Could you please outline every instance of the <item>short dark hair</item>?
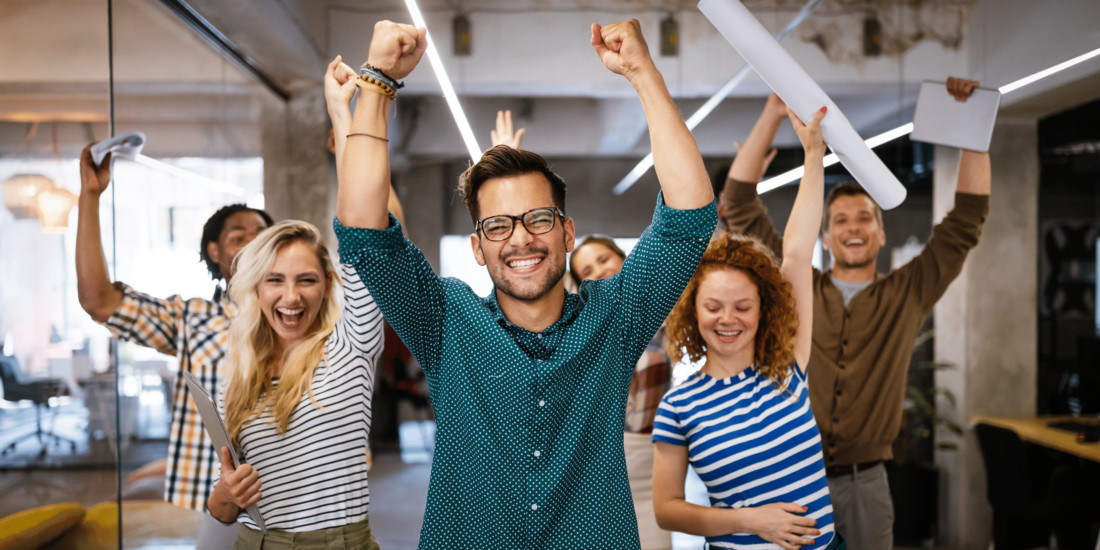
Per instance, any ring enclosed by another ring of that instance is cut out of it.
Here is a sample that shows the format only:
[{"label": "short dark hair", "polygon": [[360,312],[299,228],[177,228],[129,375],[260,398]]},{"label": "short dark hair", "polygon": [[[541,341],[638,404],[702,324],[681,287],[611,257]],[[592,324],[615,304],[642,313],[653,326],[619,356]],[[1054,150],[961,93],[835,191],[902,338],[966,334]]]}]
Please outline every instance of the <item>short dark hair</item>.
[{"label": "short dark hair", "polygon": [[272,217],[263,210],[250,207],[241,203],[224,206],[215,212],[204,224],[200,247],[200,258],[206,265],[214,281],[225,279],[217,263],[209,255],[207,251],[209,243],[217,241],[221,234],[229,217],[240,212],[252,212],[261,216],[269,227],[274,224]]},{"label": "short dark hair", "polygon": [[873,208],[873,214],[878,224],[880,229],[884,229],[882,212],[880,207],[866,190],[854,181],[845,181],[837,184],[830,192],[825,203],[825,210],[822,220],[822,232],[829,230],[831,205],[840,197],[851,196],[866,196],[870,201]]},{"label": "short dark hair", "polygon": [[498,145],[485,152],[479,161],[468,168],[459,177],[458,192],[469,211],[473,224],[479,219],[478,191],[483,183],[490,179],[534,173],[542,174],[550,182],[552,198],[555,206],[564,213],[566,185],[563,179],[551,170],[546,160],[538,154],[528,151],[516,149],[505,145]]}]

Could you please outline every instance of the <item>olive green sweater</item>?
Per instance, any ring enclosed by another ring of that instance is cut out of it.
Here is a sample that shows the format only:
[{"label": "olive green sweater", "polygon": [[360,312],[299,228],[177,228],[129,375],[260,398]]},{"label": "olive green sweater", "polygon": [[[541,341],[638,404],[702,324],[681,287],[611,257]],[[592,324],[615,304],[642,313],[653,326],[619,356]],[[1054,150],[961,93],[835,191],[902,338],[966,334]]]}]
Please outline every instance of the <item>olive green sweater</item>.
[{"label": "olive green sweater", "polygon": [[[822,435],[826,465],[848,465],[892,458],[892,444],[900,430],[907,377],[914,342],[928,313],[963,267],[967,252],[977,244],[989,205],[989,196],[956,192],[954,208],[934,229],[923,251],[910,262],[888,274],[880,274],[845,307],[841,292],[834,286],[828,272],[814,271],[814,295],[813,346],[808,368],[812,409]],[[782,249],[780,235],[775,231],[754,184],[729,180],[721,196],[725,220],[731,231],[759,238],[778,255]]]}]

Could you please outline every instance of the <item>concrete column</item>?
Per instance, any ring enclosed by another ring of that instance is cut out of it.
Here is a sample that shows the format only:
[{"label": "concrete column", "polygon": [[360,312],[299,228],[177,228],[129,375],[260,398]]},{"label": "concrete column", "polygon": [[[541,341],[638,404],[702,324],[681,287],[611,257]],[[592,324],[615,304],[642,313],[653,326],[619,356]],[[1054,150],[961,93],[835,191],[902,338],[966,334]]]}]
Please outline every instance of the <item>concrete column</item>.
[{"label": "concrete column", "polygon": [[[417,163],[414,169],[406,169],[394,174],[393,182],[405,214],[406,233],[410,240],[415,243],[438,273],[440,269],[440,240],[444,233],[452,199],[461,206],[461,200],[452,194],[458,178],[446,173],[447,162],[431,163]],[[463,206],[462,213],[467,212]]]},{"label": "concrete column", "polygon": [[[996,126],[990,150],[993,174],[990,212],[978,246],[970,254],[962,273],[935,307],[935,360],[956,366],[936,373],[936,388],[951,392],[957,401],[954,407],[941,396],[937,403],[938,413],[968,428],[956,451],[936,451],[936,462],[941,470],[939,523],[941,544],[951,548],[987,550],[991,537],[992,514],[986,496],[985,470],[978,444],[968,422],[974,415],[1025,416],[1035,415],[1037,362],[1038,146],[1035,120],[1003,120]],[[934,182],[934,219],[940,220],[952,206],[959,159],[959,151],[937,146]],[[958,440],[954,435],[939,429],[936,434],[937,441]]]},{"label": "concrete column", "polygon": [[261,152],[264,162],[264,179],[265,209],[278,221],[288,219],[304,220],[317,226],[326,237],[327,244],[334,253],[336,242],[331,227],[335,209],[336,186],[333,161],[326,147],[329,123],[321,85],[310,85],[292,89],[292,98],[285,103],[275,99],[265,100],[261,108]]}]

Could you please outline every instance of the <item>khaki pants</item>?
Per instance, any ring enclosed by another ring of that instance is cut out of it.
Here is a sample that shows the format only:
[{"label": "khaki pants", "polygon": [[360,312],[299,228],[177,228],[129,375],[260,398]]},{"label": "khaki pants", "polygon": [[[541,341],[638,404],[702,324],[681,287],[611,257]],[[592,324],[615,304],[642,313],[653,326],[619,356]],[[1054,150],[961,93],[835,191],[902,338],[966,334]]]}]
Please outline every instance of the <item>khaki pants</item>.
[{"label": "khaki pants", "polygon": [[884,464],[879,464],[866,470],[847,475],[829,477],[827,481],[829,487],[836,532],[842,536],[849,547],[855,550],[891,550],[893,541],[892,527],[894,520],[894,511]]},{"label": "khaki pants", "polygon": [[637,518],[639,535],[642,550],[668,550],[672,548],[671,533],[660,529],[656,522],[653,504],[653,493],[652,478],[654,445],[651,441],[651,434],[624,433],[624,445],[629,483]]},{"label": "khaki pants", "polygon": [[239,526],[238,538],[233,550],[379,550],[379,545],[372,535],[368,519],[358,523],[316,531],[296,532],[269,529],[266,535],[260,531],[250,529],[243,524]]}]

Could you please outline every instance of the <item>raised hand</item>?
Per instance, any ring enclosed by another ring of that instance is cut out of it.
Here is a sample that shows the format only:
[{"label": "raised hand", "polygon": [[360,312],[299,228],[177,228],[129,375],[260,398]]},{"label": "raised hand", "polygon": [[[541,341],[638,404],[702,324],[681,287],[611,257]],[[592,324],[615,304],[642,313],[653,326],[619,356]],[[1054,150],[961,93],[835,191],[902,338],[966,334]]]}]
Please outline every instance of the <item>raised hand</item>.
[{"label": "raised hand", "polygon": [[788,115],[795,130],[804,148],[807,153],[814,152],[823,153],[826,146],[821,133],[820,124],[828,109],[824,106],[815,113],[810,125],[805,125],[797,116],[794,112],[788,109]]},{"label": "raised hand", "polygon": [[90,194],[95,197],[99,197],[108,186],[111,178],[110,170],[112,154],[108,153],[104,158],[102,163],[98,166],[96,166],[92,157],[90,149],[96,143],[91,143],[84,148],[81,154],[80,166],[81,186],[81,194]]},{"label": "raised hand", "polygon": [[506,145],[514,149],[520,149],[525,129],[522,128],[517,131],[513,132],[513,123],[511,110],[497,111],[496,122],[496,128],[491,131],[491,142],[493,146],[502,145]]},{"label": "raised hand", "polygon": [[260,490],[262,483],[259,479],[257,471],[247,464],[242,464],[238,467],[233,467],[228,448],[223,446],[220,451],[221,463],[221,471],[220,478],[215,488],[215,493],[219,493],[222,499],[233,504],[239,508],[244,509],[257,503],[262,497]]},{"label": "raised hand", "polygon": [[803,506],[791,503],[773,503],[747,509],[752,511],[752,518],[753,532],[765,540],[777,544],[786,550],[798,550],[801,546],[814,544],[814,540],[808,537],[820,535],[820,531],[815,528],[817,522],[813,519],[800,516],[807,510]]},{"label": "raised hand", "polygon": [[387,20],[376,22],[368,54],[368,63],[379,69],[391,78],[398,80],[405,78],[415,68],[422,56],[427,46],[426,35],[426,29],[419,29],[411,25],[395,23]]},{"label": "raised hand", "polygon": [[338,55],[328,64],[324,78],[324,88],[327,108],[334,125],[340,122],[350,123],[350,103],[356,89],[355,81],[358,76],[357,72],[342,61],[342,57]]},{"label": "raised hand", "polygon": [[774,119],[782,119],[788,117],[788,111],[785,103],[777,94],[773,93],[768,96],[763,112],[763,116],[767,116]]},{"label": "raised hand", "polygon": [[979,81],[970,80],[956,77],[948,77],[946,84],[947,92],[960,102],[965,102],[969,97],[974,89],[980,86]]},{"label": "raised hand", "polygon": [[650,71],[656,71],[647,45],[641,31],[640,24],[636,18],[626,21],[605,26],[593,23],[591,29],[591,43],[601,60],[608,69],[631,80],[639,73]]}]

